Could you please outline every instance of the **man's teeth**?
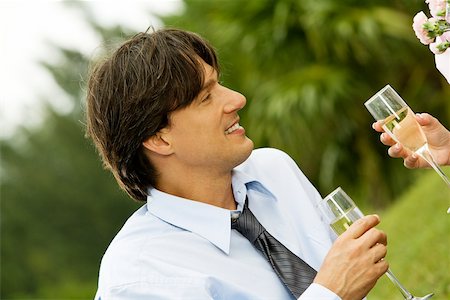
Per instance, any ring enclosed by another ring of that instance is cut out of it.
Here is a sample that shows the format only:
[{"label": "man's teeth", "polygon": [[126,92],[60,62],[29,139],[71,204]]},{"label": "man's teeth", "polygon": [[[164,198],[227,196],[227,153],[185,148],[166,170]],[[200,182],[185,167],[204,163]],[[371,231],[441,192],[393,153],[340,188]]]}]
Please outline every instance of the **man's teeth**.
[{"label": "man's teeth", "polygon": [[232,127],[231,127],[226,130],[225,133],[228,134],[229,134],[238,129],[242,126],[239,125],[239,123],[234,124]]}]

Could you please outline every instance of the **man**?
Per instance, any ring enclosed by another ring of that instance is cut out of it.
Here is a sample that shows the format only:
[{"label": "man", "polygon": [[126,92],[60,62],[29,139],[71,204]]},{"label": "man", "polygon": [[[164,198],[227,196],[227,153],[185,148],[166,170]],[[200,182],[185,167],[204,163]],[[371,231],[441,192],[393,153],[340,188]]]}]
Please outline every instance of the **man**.
[{"label": "man", "polygon": [[[323,223],[317,210],[317,202],[322,198],[290,158],[282,152],[274,149],[253,149],[253,144],[240,124],[238,112],[247,103],[244,96],[219,84],[219,68],[215,52],[209,44],[196,34],[174,29],[164,29],[149,33],[140,33],[123,44],[119,49],[93,69],[89,82],[87,100],[87,128],[99,151],[107,168],[111,170],[121,187],[133,198],[147,203],[133,214],[111,243],[102,260],[96,299],[293,299],[362,299],[387,269],[385,234],[373,227],[379,223],[378,216],[368,216],[356,222],[333,243],[329,227]],[[265,253],[246,238],[243,217],[253,213],[258,225],[263,235],[278,242],[277,247],[284,248],[280,255],[295,256],[302,268],[290,263],[279,268],[278,253]],[[311,279],[298,283],[301,287],[295,291],[290,280],[298,276]]]}]

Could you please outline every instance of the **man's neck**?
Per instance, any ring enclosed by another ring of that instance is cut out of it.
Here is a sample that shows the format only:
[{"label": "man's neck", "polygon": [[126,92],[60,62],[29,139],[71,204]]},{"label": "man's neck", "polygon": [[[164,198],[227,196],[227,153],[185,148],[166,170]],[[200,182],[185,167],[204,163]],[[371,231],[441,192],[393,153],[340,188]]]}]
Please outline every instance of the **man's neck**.
[{"label": "man's neck", "polygon": [[158,178],[157,189],[169,194],[188,199],[201,202],[212,205],[231,210],[235,210],[236,206],[231,183],[232,176],[230,172],[222,174],[196,174],[195,172],[191,172],[188,176],[179,176],[180,173],[171,175],[166,174],[166,176],[162,175]]}]

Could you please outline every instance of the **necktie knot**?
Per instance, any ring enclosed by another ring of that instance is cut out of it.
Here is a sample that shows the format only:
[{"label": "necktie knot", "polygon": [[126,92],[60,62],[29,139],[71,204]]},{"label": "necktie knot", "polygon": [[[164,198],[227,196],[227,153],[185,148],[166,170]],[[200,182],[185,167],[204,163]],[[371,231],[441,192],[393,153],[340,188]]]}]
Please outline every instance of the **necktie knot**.
[{"label": "necktie knot", "polygon": [[263,226],[261,225],[253,214],[248,208],[248,201],[246,201],[242,212],[240,216],[236,219],[232,219],[232,229],[236,229],[239,232],[245,237],[253,244],[256,240],[265,230]]}]

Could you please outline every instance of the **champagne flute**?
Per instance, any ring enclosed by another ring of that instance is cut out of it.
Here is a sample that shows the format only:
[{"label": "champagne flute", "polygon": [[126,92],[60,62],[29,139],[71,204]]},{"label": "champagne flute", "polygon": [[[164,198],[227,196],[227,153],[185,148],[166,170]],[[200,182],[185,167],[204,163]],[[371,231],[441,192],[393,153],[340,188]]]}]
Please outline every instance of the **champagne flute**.
[{"label": "champagne flute", "polygon": [[408,105],[390,85],[386,86],[369,99],[364,104],[368,110],[377,121],[382,121],[382,127],[394,140],[413,152],[417,154],[429,163],[432,168],[437,172],[450,189],[450,180],[436,162],[428,146],[427,139],[420,126],[416,121],[414,113]]},{"label": "champagne flute", "polygon": [[[362,213],[349,196],[345,193],[340,186],[328,195],[319,203],[319,207],[325,219],[329,222],[331,227],[337,235],[339,235],[346,231],[356,220],[364,216]],[[389,268],[386,274],[387,276],[398,289],[406,300],[422,300],[429,299],[435,294],[431,293],[423,297],[417,297],[412,295],[400,282],[395,276]]]}]

